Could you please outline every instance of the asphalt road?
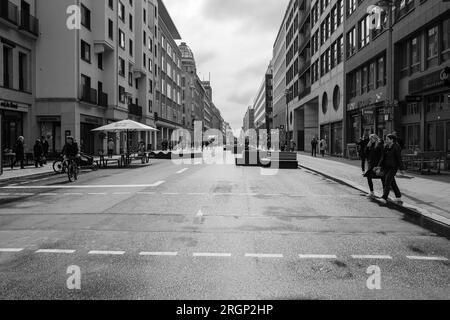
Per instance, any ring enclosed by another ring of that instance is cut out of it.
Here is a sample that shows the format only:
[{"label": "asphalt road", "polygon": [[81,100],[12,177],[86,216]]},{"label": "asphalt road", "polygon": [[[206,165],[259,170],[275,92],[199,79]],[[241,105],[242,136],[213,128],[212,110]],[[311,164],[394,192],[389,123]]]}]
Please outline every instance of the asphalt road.
[{"label": "asphalt road", "polygon": [[[227,165],[176,165],[170,161],[153,160],[150,166],[127,169],[110,169],[83,173],[78,182],[68,185],[65,175],[42,179],[24,179],[0,185],[0,299],[290,299],[450,299],[450,248],[448,240],[405,221],[400,213],[371,202],[358,192],[303,170],[285,170],[272,176],[262,175],[260,169]],[[67,273],[69,266],[78,266],[81,272],[81,290],[67,288],[67,281],[71,275]],[[372,265],[379,272],[380,286],[372,291],[367,287],[368,269]]]}]

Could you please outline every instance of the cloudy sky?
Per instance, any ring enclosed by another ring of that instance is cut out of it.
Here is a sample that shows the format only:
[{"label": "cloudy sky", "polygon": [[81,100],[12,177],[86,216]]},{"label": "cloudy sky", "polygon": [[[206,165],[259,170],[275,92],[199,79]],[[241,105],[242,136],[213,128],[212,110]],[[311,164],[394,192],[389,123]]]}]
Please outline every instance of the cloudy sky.
[{"label": "cloudy sky", "polygon": [[241,128],[243,117],[248,106],[252,104],[271,58],[273,45],[284,15],[289,0],[163,0],[166,6],[179,30],[184,42],[188,44],[194,53],[200,78],[208,79],[210,72],[213,89],[213,99],[216,106],[220,109],[225,120],[229,122],[234,130]]}]

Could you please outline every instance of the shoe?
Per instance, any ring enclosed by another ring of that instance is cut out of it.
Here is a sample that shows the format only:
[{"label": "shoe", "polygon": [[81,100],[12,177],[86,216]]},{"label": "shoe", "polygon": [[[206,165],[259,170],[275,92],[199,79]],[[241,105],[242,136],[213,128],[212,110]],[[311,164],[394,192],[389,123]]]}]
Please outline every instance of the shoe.
[{"label": "shoe", "polygon": [[395,203],[398,205],[402,205],[403,203],[402,199],[400,198],[396,198],[394,202]]},{"label": "shoe", "polygon": [[386,199],[382,198],[381,200],[380,198],[380,202],[385,205],[389,204],[388,203]]},{"label": "shoe", "polygon": [[374,192],[370,192],[367,196],[369,198],[375,198],[375,196]]}]

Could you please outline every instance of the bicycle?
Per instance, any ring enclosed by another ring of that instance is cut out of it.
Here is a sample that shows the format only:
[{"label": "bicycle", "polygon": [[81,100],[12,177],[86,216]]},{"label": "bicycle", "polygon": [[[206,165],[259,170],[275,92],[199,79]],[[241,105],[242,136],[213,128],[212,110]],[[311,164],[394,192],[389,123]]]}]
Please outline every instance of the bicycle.
[{"label": "bicycle", "polygon": [[70,159],[63,161],[67,164],[65,166],[67,169],[67,171],[69,182],[73,182],[77,180],[78,180],[79,170],[79,168],[77,162],[75,158],[70,158]]},{"label": "bicycle", "polygon": [[53,169],[55,173],[60,174],[66,173],[67,168],[66,164],[67,165],[66,161],[64,161],[64,157],[61,156],[59,159],[54,161],[53,165]]}]

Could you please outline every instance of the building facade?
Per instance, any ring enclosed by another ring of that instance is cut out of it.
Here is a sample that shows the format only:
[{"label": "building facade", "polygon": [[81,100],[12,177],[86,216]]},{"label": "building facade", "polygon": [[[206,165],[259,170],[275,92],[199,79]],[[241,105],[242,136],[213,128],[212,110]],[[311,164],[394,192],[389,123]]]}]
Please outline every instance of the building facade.
[{"label": "building facade", "polygon": [[272,63],[270,63],[265,73],[264,77],[258,90],[258,92],[254,100],[253,107],[255,111],[255,128],[257,131],[262,130],[268,130],[273,129],[273,76]]},{"label": "building facade", "polygon": [[284,22],[286,18],[284,18],[273,47],[273,55],[272,59],[273,69],[273,128],[277,129],[286,128],[286,117],[287,107],[285,94],[286,88],[286,32],[284,26]]},{"label": "building facade", "polygon": [[25,136],[25,152],[31,152],[36,138],[40,137],[40,133],[34,130],[35,104],[36,87],[35,82],[36,75],[35,71],[36,61],[36,41],[38,40],[40,23],[36,16],[36,4],[34,0],[21,1],[17,0],[10,1],[0,0],[0,7],[0,100],[1,138],[0,152],[12,149],[15,142],[19,136]]},{"label": "building facade", "polygon": [[242,130],[243,128],[243,133],[246,135],[250,129],[255,129],[255,110],[250,106],[249,106],[243,120],[243,125]]}]

